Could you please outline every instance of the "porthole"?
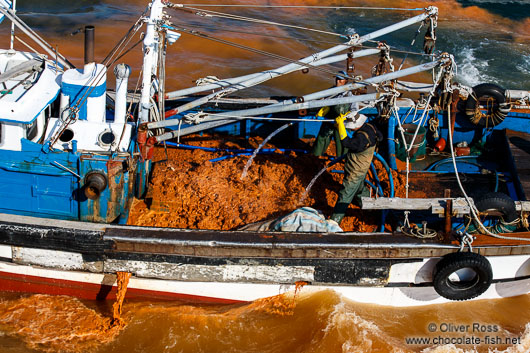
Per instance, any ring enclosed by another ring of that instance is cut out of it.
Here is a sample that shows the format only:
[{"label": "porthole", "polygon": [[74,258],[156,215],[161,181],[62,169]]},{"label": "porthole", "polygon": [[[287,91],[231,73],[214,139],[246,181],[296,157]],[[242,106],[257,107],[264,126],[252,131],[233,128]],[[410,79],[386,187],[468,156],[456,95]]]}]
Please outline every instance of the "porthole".
[{"label": "porthole", "polygon": [[65,129],[61,134],[58,139],[62,142],[69,142],[73,139],[74,135],[74,132],[70,129]]},{"label": "porthole", "polygon": [[116,140],[116,136],[112,130],[107,129],[102,132],[98,135],[98,144],[102,147],[108,147],[112,145],[113,145]]}]

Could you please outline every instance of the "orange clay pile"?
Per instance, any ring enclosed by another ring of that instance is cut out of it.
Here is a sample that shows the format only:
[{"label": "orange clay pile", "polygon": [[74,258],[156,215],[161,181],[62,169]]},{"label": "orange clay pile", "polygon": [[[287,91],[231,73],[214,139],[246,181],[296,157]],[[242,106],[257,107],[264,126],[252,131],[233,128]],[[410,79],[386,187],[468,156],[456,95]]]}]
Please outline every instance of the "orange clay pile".
[{"label": "orange clay pile", "polygon": [[[153,173],[146,200],[135,200],[129,216],[129,224],[133,225],[192,229],[233,230],[245,225],[282,216],[300,207],[307,206],[320,210],[327,216],[331,215],[344,174],[326,172],[319,178],[302,204],[299,201],[306,187],[319,170],[325,166],[328,160],[307,154],[291,152],[287,154],[277,150],[273,154],[256,156],[248,171],[248,175],[241,181],[241,174],[250,156],[238,156],[213,163],[208,160],[226,155],[226,152],[210,152],[167,147],[167,154],[162,146],[155,150]],[[232,137],[215,138],[206,135],[184,137],[180,143],[198,146],[231,149],[257,148],[262,138],[240,139]],[[346,231],[370,232],[376,229],[378,221],[377,213],[363,212],[352,204],[341,226]],[[388,176],[379,162],[374,162],[384,190],[388,193]],[[402,183],[394,172],[394,179],[398,196],[404,193]],[[310,145],[298,140],[293,148],[310,149]],[[276,148],[268,143],[264,148]],[[331,168],[340,169],[341,164]],[[330,145],[329,153],[333,150]]]}]

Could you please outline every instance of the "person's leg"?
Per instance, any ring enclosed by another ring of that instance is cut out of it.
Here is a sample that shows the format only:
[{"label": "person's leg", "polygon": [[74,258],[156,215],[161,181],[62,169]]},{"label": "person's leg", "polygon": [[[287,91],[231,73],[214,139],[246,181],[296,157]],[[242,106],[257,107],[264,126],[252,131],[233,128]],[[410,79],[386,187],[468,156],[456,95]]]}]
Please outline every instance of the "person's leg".
[{"label": "person's leg", "polygon": [[341,140],[340,135],[337,128],[335,128],[334,131],[334,137],[336,148],[336,156],[339,157],[345,154],[347,154],[348,150],[347,148],[343,146]]},{"label": "person's leg", "polygon": [[330,218],[340,224],[345,215],[347,209],[354,198],[357,194],[362,193],[366,190],[364,185],[364,181],[372,160],[375,149],[375,147],[371,147],[364,151],[359,153],[348,153],[344,168],[345,174],[342,187],[339,193],[339,196],[332,215]]},{"label": "person's leg", "polygon": [[320,156],[325,153],[331,141],[335,129],[332,123],[324,122],[322,124],[318,134],[314,143],[312,153],[316,156]]}]

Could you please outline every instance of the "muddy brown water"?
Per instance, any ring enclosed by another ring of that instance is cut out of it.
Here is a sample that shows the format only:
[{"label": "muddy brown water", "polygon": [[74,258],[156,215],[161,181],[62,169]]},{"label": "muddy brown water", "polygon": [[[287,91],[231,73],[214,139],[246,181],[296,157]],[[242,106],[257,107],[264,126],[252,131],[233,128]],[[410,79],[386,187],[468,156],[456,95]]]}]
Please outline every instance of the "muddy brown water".
[{"label": "muddy brown water", "polygon": [[[113,302],[88,302],[69,297],[0,293],[0,353],[50,352],[382,352],[530,352],[530,295],[513,298],[400,309],[361,304],[346,300],[330,290],[306,295],[302,290],[295,298],[281,296],[242,305],[207,306],[180,302],[136,301],[125,300],[122,307],[123,326],[112,325]],[[456,54],[461,80],[472,85],[481,82],[494,82],[510,88],[530,89],[530,12],[526,1],[384,0],[329,1],[325,0],[234,0],[233,3],[375,6],[388,7],[422,7],[433,4],[440,8],[440,47]],[[169,218],[164,209],[171,193],[186,191],[188,174],[166,180],[170,187],[163,198],[155,203],[143,218],[140,212],[133,214],[140,223],[156,221],[177,227],[230,229],[259,218],[265,213],[285,212],[293,208],[299,192],[324,161],[296,155],[308,173],[298,173],[292,157],[279,153],[271,158],[257,157],[249,171],[249,183],[220,183],[212,188],[211,169],[226,177],[236,170],[234,176],[237,180],[246,160],[241,158],[224,161],[210,167],[206,161],[211,155],[186,151],[188,159],[159,164],[159,173],[170,175],[182,167],[189,167],[190,158],[200,158],[201,163],[193,167],[204,178],[196,181],[195,188],[214,196],[227,188],[239,198],[222,201],[244,202],[243,212],[228,210],[226,215],[201,226],[196,206],[208,200],[197,199],[192,195],[179,201],[185,207],[177,217]],[[44,0],[36,2],[19,1],[20,15],[25,19],[76,65],[82,65],[82,36],[69,34],[87,23],[96,26],[96,59],[101,60],[143,9],[146,2],[142,0],[87,0],[71,2]],[[184,35],[168,52],[168,90],[188,87],[198,78],[213,74],[224,78],[283,65],[281,61],[265,60],[254,54]],[[352,18],[340,12],[297,9],[274,12],[245,10],[245,15],[339,31],[353,28],[362,33],[404,18],[401,13],[360,11]],[[273,41],[273,36],[293,35],[291,30],[267,26],[244,28],[270,37],[242,34],[237,24],[219,26],[215,21],[215,28],[209,32],[221,38],[294,58],[300,58],[330,45],[322,42],[306,42],[302,39],[333,41],[328,37],[317,34],[303,34],[295,41]],[[317,73],[313,75],[294,74],[268,85],[264,92],[268,94],[302,94],[326,88],[330,85],[330,74]],[[307,202],[328,213],[340,186],[340,174],[324,176]],[[133,67],[131,89],[136,83],[141,62],[131,52],[122,59]],[[172,20],[182,24],[200,25],[207,22],[181,13],[172,13]],[[364,219],[357,225],[350,216],[343,225],[349,230],[373,226],[376,222]],[[491,339],[485,344],[451,344],[466,337],[485,339]],[[369,59],[361,59],[355,65],[366,75],[374,63]],[[412,36],[398,35],[390,39],[398,41],[402,48],[407,48]],[[412,338],[432,340],[427,344],[412,344]],[[158,191],[163,181],[155,178],[154,193]],[[263,92],[250,89],[248,96]],[[109,74],[109,86],[113,86],[113,77]],[[4,22],[1,29],[5,35],[7,27]],[[136,210],[148,207],[139,203]]]}]

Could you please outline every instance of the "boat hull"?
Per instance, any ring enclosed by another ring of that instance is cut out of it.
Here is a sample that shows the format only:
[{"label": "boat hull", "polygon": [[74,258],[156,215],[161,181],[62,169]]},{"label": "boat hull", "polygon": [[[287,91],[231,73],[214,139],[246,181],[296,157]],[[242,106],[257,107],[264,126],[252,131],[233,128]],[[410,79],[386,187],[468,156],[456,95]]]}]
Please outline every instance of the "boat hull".
[{"label": "boat hull", "polygon": [[[189,282],[131,277],[126,297],[130,299],[161,300],[177,300],[195,303],[228,304],[244,303],[286,293],[293,294],[298,284],[278,284],[223,282]],[[114,300],[117,287],[115,275],[54,270],[4,263],[0,263],[0,290],[7,291],[56,295],[67,295],[89,300]],[[354,286],[318,285],[306,284],[297,292],[304,294],[326,290],[333,290],[348,299],[357,302],[400,307],[419,306],[451,302],[438,295],[431,285],[413,287],[403,284],[381,287]],[[505,279],[492,284],[488,290],[476,299],[497,299],[522,295],[530,293],[530,277],[519,279]]]},{"label": "boat hull", "polygon": [[[132,227],[56,220],[52,226],[47,219],[0,214],[0,290],[75,296],[85,299],[102,300],[115,298],[116,272],[129,272],[133,274],[128,286],[127,298],[143,298],[215,303],[235,303],[246,302],[294,291],[298,287],[303,287],[301,293],[324,290],[334,290],[349,299],[359,302],[396,306],[416,306],[449,302],[436,292],[433,285],[434,269],[442,257],[460,250],[457,244],[443,244],[383,233],[371,234],[340,234],[227,232]],[[475,299],[492,299],[522,295],[530,292],[530,245],[526,242],[502,245],[494,244],[490,245],[483,243],[472,248],[485,257],[491,265],[493,278],[489,289]]]}]

